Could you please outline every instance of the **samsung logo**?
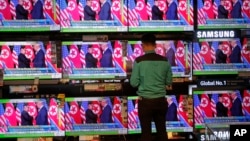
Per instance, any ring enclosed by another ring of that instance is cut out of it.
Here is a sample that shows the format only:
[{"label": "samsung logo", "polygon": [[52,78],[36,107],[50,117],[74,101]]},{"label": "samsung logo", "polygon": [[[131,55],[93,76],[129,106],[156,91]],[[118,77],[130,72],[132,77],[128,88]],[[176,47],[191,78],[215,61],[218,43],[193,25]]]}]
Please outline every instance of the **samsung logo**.
[{"label": "samsung logo", "polygon": [[235,35],[235,31],[231,31],[233,30],[229,31],[197,31],[197,38],[233,38],[237,35]]}]

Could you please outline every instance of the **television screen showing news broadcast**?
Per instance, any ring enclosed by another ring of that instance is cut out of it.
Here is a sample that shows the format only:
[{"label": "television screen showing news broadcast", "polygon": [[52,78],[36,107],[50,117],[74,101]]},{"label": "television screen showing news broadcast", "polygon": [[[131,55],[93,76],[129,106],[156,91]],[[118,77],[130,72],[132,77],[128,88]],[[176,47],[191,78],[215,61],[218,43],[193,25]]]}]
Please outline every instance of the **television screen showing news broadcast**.
[{"label": "television screen showing news broadcast", "polygon": [[232,39],[221,39],[207,40],[205,39],[198,42],[194,42],[193,45],[193,74],[196,75],[217,74],[238,74],[240,70],[241,71],[245,71],[245,72],[249,71],[250,65],[250,52],[247,44],[249,42],[247,38],[236,38]]},{"label": "television screen showing news broadcast", "polygon": [[60,18],[61,32],[124,32],[128,31],[127,26],[127,0],[77,0],[79,1],[73,0],[60,0]]},{"label": "television screen showing news broadcast", "polygon": [[51,98],[27,99],[24,98],[20,99],[0,99],[0,138],[25,137],[36,137],[51,136],[49,137],[56,136],[64,136],[65,130],[64,132],[65,127],[64,120],[64,100],[57,98]]},{"label": "television screen showing news broadcast", "polygon": [[64,105],[65,111],[65,132],[66,136],[79,135],[110,135],[127,134],[127,115],[126,98],[117,96],[112,97],[82,97],[66,98],[65,107]]},{"label": "television screen showing news broadcast", "polygon": [[0,31],[9,32],[18,31],[22,32],[31,31],[51,31],[60,30],[59,16],[59,12],[57,12],[57,8],[59,7],[59,0],[54,1],[50,0],[1,0],[0,3]]},{"label": "television screen showing news broadcast", "polygon": [[128,6],[127,10],[128,16],[127,20],[129,27],[129,31],[133,32],[142,31],[192,31],[193,29],[193,0],[138,0],[127,0],[128,2]]},{"label": "television screen showing news broadcast", "polygon": [[232,124],[250,124],[250,112],[249,99],[250,93],[248,89],[245,89],[241,90],[219,90],[199,91],[193,90],[194,112],[194,124],[196,129],[203,129],[207,127],[211,129],[222,128],[227,128],[229,131],[229,126]]},{"label": "television screen showing news broadcast", "polygon": [[197,3],[197,8],[198,16],[197,20],[198,25],[198,29],[227,29],[231,28],[236,29],[249,28],[250,18],[250,14],[249,10],[250,10],[249,0],[212,0],[214,1],[206,0],[198,0]]},{"label": "television screen showing news broadcast", "polygon": [[81,42],[83,41],[75,42],[70,42],[62,41],[62,60],[63,76],[64,78],[75,79],[120,79],[126,77],[125,65],[123,62],[123,50],[124,42],[117,40],[113,41],[101,42]]},{"label": "television screen showing news broadcast", "polygon": [[[192,132],[193,130],[193,110],[192,108],[193,104],[192,97],[187,95],[170,95],[166,96],[167,105],[168,109],[166,115],[166,128],[167,132]],[[138,96],[131,96],[129,97],[128,98],[128,134],[132,134],[141,133],[141,128],[139,119],[138,114]],[[153,121],[151,127],[153,132],[156,132],[156,130],[154,122]],[[173,113],[168,113],[170,112],[175,112]]]},{"label": "television screen showing news broadcast", "polygon": [[[156,47],[155,52],[160,55],[166,57],[171,66],[173,74],[173,77],[188,77],[191,75],[190,64],[190,59],[191,45],[184,41],[180,40],[168,40],[164,41],[156,41]],[[141,41],[128,41],[127,48],[126,64],[127,74],[129,75],[132,71],[132,67],[135,60],[138,57],[145,54],[143,50],[141,45]]]},{"label": "television screen showing news broadcast", "polygon": [[43,79],[60,79],[62,76],[60,68],[57,67],[57,56],[56,51],[57,53],[56,43],[52,41],[41,42],[27,41],[22,41],[20,42],[15,41],[11,42],[0,42],[0,47],[1,45],[0,52],[1,52],[0,56],[0,68],[3,69],[4,75],[4,80],[15,80],[32,79],[36,78]]}]

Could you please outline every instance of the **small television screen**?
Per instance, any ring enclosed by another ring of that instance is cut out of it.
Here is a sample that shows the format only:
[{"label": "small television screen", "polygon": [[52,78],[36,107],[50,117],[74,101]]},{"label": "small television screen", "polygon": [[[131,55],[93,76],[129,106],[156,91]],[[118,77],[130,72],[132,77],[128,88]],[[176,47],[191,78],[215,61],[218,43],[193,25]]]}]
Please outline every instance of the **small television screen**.
[{"label": "small television screen", "polygon": [[[173,74],[173,77],[188,77],[191,75],[190,64],[190,60],[191,44],[181,40],[167,40],[165,41],[156,41],[156,47],[155,52],[165,57],[166,57],[171,66]],[[133,66],[133,63],[138,56],[144,55],[144,52],[141,45],[141,41],[128,41],[127,48],[126,65],[127,75],[131,74]]]},{"label": "small television screen", "polygon": [[[170,95],[166,96],[167,105],[165,106],[169,107],[167,111],[166,116],[166,128],[167,132],[192,132],[193,130],[193,101],[191,96],[185,95]],[[128,99],[128,134],[132,134],[141,133],[141,128],[140,121],[138,115],[138,96],[129,96]],[[156,130],[154,122],[152,122],[151,129],[152,127],[152,132],[156,132]],[[169,113],[171,111],[176,113]]]},{"label": "small television screen", "polygon": [[249,97],[250,95],[249,90],[245,89],[243,90],[193,90],[194,112],[194,124],[196,129],[203,129],[207,127],[208,128],[212,130],[218,128],[224,128],[229,130],[230,125],[233,124],[250,124],[250,120]]},{"label": "small television screen", "polygon": [[54,1],[50,0],[1,0],[0,3],[0,31],[7,32],[11,32],[16,31],[20,32],[35,31],[60,31],[59,14],[57,8],[59,8],[59,0]]},{"label": "small television screen", "polygon": [[102,42],[81,42],[83,41],[75,42],[70,42],[62,41],[62,59],[63,77],[71,79],[124,79],[126,76],[125,66],[123,62],[124,58],[123,57],[124,42],[117,40],[112,41]]},{"label": "small television screen", "polygon": [[128,15],[127,22],[128,20],[129,30],[131,32],[156,31],[193,31],[193,0],[127,0],[128,2],[128,7],[127,11]]},{"label": "small television screen", "polygon": [[128,30],[127,27],[127,8],[126,4],[124,0],[69,0],[60,0],[60,18],[61,32],[125,32]]},{"label": "small television screen", "polygon": [[22,42],[17,41],[13,42],[0,42],[0,47],[1,45],[0,52],[0,68],[3,69],[4,75],[4,80],[19,80],[39,78],[40,79],[49,79],[47,80],[56,79],[60,79],[62,76],[60,68],[57,65],[57,43],[53,41],[40,42],[26,41],[20,41]]},{"label": "small television screen", "polygon": [[249,71],[250,65],[250,51],[247,42],[249,42],[247,38],[235,38],[233,39],[221,39],[207,40],[205,39],[198,42],[194,42],[193,45],[193,74],[196,75],[204,75],[233,74],[237,74],[241,71],[245,71],[245,72]]},{"label": "small television screen", "polygon": [[64,100],[57,98],[43,98],[35,99],[33,98],[29,99],[24,98],[20,99],[0,99],[0,138],[5,138],[30,137],[61,136],[65,135],[64,127],[65,129],[64,118]]},{"label": "small television screen", "polygon": [[127,99],[123,97],[116,96],[112,97],[76,97],[72,98],[68,97],[65,100],[65,132],[66,136],[79,135],[110,135],[127,134],[127,109],[126,105]]},{"label": "small television screen", "polygon": [[198,29],[236,29],[249,28],[250,18],[249,7],[250,9],[249,1],[247,0],[198,0],[197,3],[197,17]]}]

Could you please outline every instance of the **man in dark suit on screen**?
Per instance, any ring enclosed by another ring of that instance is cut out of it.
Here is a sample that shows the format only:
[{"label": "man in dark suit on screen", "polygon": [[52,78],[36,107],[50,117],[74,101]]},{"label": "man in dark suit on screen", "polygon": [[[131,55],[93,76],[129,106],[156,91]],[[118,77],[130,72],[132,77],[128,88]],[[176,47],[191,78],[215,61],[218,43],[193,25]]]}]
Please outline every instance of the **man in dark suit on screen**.
[{"label": "man in dark suit on screen", "polygon": [[35,56],[33,60],[33,67],[36,68],[42,68],[46,67],[45,62],[45,55],[43,51],[40,46],[41,45],[37,43],[37,44],[34,45],[33,48],[34,46]]},{"label": "man in dark suit on screen", "polygon": [[95,20],[96,12],[92,10],[91,5],[92,1],[91,3],[91,0],[87,0],[86,3],[86,4],[84,8],[84,20]]},{"label": "man in dark suit on screen", "polygon": [[178,20],[177,11],[177,4],[172,0],[167,0],[168,6],[168,8],[166,14],[166,19],[169,20]]},{"label": "man in dark suit on screen", "polygon": [[23,110],[21,114],[21,124],[22,126],[27,125],[32,125],[33,117],[29,115],[28,111],[29,109],[28,104],[24,104]]},{"label": "man in dark suit on screen", "polygon": [[111,105],[108,105],[107,99],[103,99],[101,100],[102,112],[100,116],[100,122],[103,123],[113,123],[112,116],[112,110],[110,106]]},{"label": "man in dark suit on screen", "polygon": [[29,11],[25,9],[24,10],[23,4],[23,0],[18,0],[18,4],[16,6],[16,10],[15,8],[16,12],[16,19],[19,20],[27,20],[28,18]]},{"label": "man in dark suit on screen", "polygon": [[101,48],[103,53],[101,58],[100,61],[100,66],[103,67],[113,67],[113,65],[112,61],[113,63],[112,58],[112,51],[108,48],[108,44],[106,43],[102,44],[101,43]]},{"label": "man in dark suit on screen", "polygon": [[230,63],[241,63],[242,62],[241,59],[241,50],[239,46],[237,45],[237,41],[235,40],[234,40],[230,41],[230,42],[232,49],[230,56],[229,54]]},{"label": "man in dark suit on screen", "polygon": [[231,115],[234,116],[243,116],[242,108],[242,104],[241,100],[237,97],[237,92],[235,91],[233,92],[232,92],[230,96],[231,96],[232,102],[232,106],[230,110],[231,111]]},{"label": "man in dark suit on screen", "polygon": [[225,9],[225,0],[221,0],[220,3],[220,5],[218,7],[218,18],[221,19],[227,19],[228,17],[228,10]]},{"label": "man in dark suit on screen", "polygon": [[100,0],[101,6],[101,8],[99,12],[99,20],[111,20],[111,7],[109,3],[109,2],[106,1],[108,0]]},{"label": "man in dark suit on screen", "polygon": [[158,4],[158,0],[155,0],[154,3],[153,7],[152,8],[152,20],[163,20],[163,12],[159,9]]},{"label": "man in dark suit on screen", "polygon": [[166,117],[166,121],[178,121],[177,114],[177,105],[173,102],[173,98],[172,97],[168,97],[167,100],[168,105]]},{"label": "man in dark suit on screen", "polygon": [[242,18],[241,11],[241,5],[239,1],[237,0],[232,0],[233,4],[233,6],[231,12],[230,11],[231,18]]},{"label": "man in dark suit on screen", "polygon": [[175,59],[175,52],[171,45],[173,45],[173,41],[164,41],[163,43],[166,53],[166,57],[171,66],[176,66]]},{"label": "man in dark suit on screen", "polygon": [[93,107],[91,103],[88,104],[88,109],[86,111],[86,123],[97,123],[97,116],[92,110]]},{"label": "man in dark suit on screen", "polygon": [[33,0],[33,4],[34,4],[32,9],[31,12],[31,18],[34,19],[44,19],[43,12],[43,5],[41,1],[42,0]]},{"label": "man in dark suit on screen", "polygon": [[218,102],[216,104],[216,112],[217,112],[216,116],[219,117],[227,117],[228,115],[227,116],[228,110],[224,105],[223,103],[223,99],[222,95],[219,95],[218,98]]},{"label": "man in dark suit on screen", "polygon": [[97,68],[97,64],[98,60],[92,55],[92,52],[93,50],[91,46],[89,46],[88,49],[88,51],[85,56],[86,68]]},{"label": "man in dark suit on screen", "polygon": [[20,49],[20,54],[18,56],[18,68],[30,68],[30,59],[28,59],[25,55],[25,48],[23,45]]},{"label": "man in dark suit on screen", "polygon": [[44,106],[42,101],[38,101],[37,103],[36,101],[36,105],[38,109],[38,113],[36,117],[36,125],[48,125],[48,115],[46,107]]},{"label": "man in dark suit on screen", "polygon": [[223,53],[223,49],[222,51],[223,47],[223,43],[221,41],[218,46],[218,49],[216,51],[216,61],[214,62],[219,63],[226,63],[227,55]]}]

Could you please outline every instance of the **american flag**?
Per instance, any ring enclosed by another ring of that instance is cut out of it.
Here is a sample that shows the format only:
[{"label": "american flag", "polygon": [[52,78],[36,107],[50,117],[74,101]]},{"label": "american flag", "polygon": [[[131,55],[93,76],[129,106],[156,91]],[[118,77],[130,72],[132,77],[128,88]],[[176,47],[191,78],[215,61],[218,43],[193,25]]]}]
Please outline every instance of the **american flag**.
[{"label": "american flag", "polygon": [[67,9],[67,5],[66,0],[60,0],[60,22],[62,27],[69,27],[70,25],[70,16]]},{"label": "american flag", "polygon": [[86,4],[86,0],[79,0],[78,9],[79,15],[81,16],[81,20],[84,20],[84,7]]},{"label": "american flag", "polygon": [[211,109],[213,113],[214,117],[216,117],[217,113],[216,109],[216,105],[218,101],[218,94],[212,94],[211,101]]},{"label": "american flag", "polygon": [[16,117],[18,125],[21,125],[21,113],[23,110],[24,103],[17,103],[16,110]]},{"label": "american flag", "polygon": [[128,9],[127,4],[128,6],[128,0],[124,0],[123,7],[123,12],[122,10],[123,14],[122,12],[123,15],[123,19],[126,26],[128,23]]},{"label": "american flag", "polygon": [[194,105],[194,120],[196,124],[203,123],[204,122],[203,115],[204,115],[202,110],[200,106],[200,102],[199,98],[197,94],[195,94],[193,95]]},{"label": "american flag", "polygon": [[111,50],[112,54],[112,63],[114,67],[116,65],[114,57],[114,53],[113,48],[110,41],[106,44],[108,44],[108,48]]},{"label": "american flag", "polygon": [[59,125],[59,128],[64,131],[65,129],[65,116],[64,109],[60,108],[58,108],[59,112],[59,123],[58,121]]},{"label": "american flag", "polygon": [[198,18],[198,24],[205,24],[206,22],[206,16],[207,18],[206,13],[203,8],[203,1],[202,0],[198,0],[197,4],[198,3],[197,7],[198,5],[198,11],[197,9],[198,15],[197,20]]},{"label": "american flag", "polygon": [[147,13],[149,17],[150,21],[152,18],[152,7],[154,4],[154,0],[148,0],[147,3]]},{"label": "american flag", "polygon": [[218,15],[218,7],[220,4],[220,0],[214,0],[213,5],[213,11],[215,15],[216,18]]},{"label": "american flag", "polygon": [[194,18],[193,20],[194,15],[192,14],[194,14],[193,5],[193,0],[190,0],[189,7],[190,12],[188,16],[190,16],[187,18],[191,21],[189,22],[193,24],[194,20],[193,22]]},{"label": "american flag", "polygon": [[86,117],[85,113],[88,108],[88,101],[82,101],[80,109],[80,115],[82,119],[83,123],[86,123]]},{"label": "american flag", "polygon": [[215,63],[216,59],[216,51],[218,48],[218,41],[213,41],[211,47],[211,56],[214,62],[212,63]]},{"label": "american flag", "polygon": [[18,56],[20,53],[20,45],[15,45],[12,52],[12,59],[14,63],[16,65],[16,69],[18,66]]},{"label": "american flag", "polygon": [[130,129],[134,129],[138,127],[138,119],[137,121],[138,117],[138,113],[137,113],[133,104],[133,101],[132,100],[128,100],[128,128]]},{"label": "american flag", "polygon": [[5,111],[3,106],[1,102],[0,104],[0,125],[1,129],[0,127],[0,133],[4,133],[8,131],[7,125],[9,125],[7,123],[7,119],[5,118],[4,113]]},{"label": "american flag", "polygon": [[60,1],[62,0],[56,0],[56,15],[57,23],[60,23]]},{"label": "american flag", "polygon": [[138,26],[139,24],[139,17],[138,13],[137,13],[135,8],[136,6],[135,1],[133,0],[128,0],[128,22],[129,26]]},{"label": "american flag", "polygon": [[72,118],[70,115],[70,112],[69,107],[67,102],[65,102],[64,106],[64,110],[65,114],[64,112],[65,116],[65,127],[66,131],[74,129],[73,128],[73,127],[72,123],[73,125]]},{"label": "american flag", "polygon": [[63,61],[62,67],[67,70],[68,68],[71,73],[70,69],[71,71],[70,67],[71,69],[72,64],[68,56],[69,54],[69,53],[68,49],[66,45],[63,45],[62,48],[62,59],[63,57],[62,63]]},{"label": "american flag", "polygon": [[82,64],[82,67],[85,68],[86,66],[85,56],[87,52],[88,48],[88,45],[84,44],[83,44],[80,51],[80,60]]},{"label": "american flag", "polygon": [[13,19],[16,19],[16,10],[15,12],[16,8],[17,3],[18,5],[18,0],[10,0],[10,11],[13,17]]},{"label": "american flag", "polygon": [[193,43],[193,66],[194,70],[201,70],[202,68],[202,58],[200,54],[200,47],[198,42],[194,42],[196,43]]},{"label": "american flag", "polygon": [[132,63],[135,59],[134,55],[133,57],[133,52],[132,45],[128,43],[127,46],[127,59],[132,61]]}]

